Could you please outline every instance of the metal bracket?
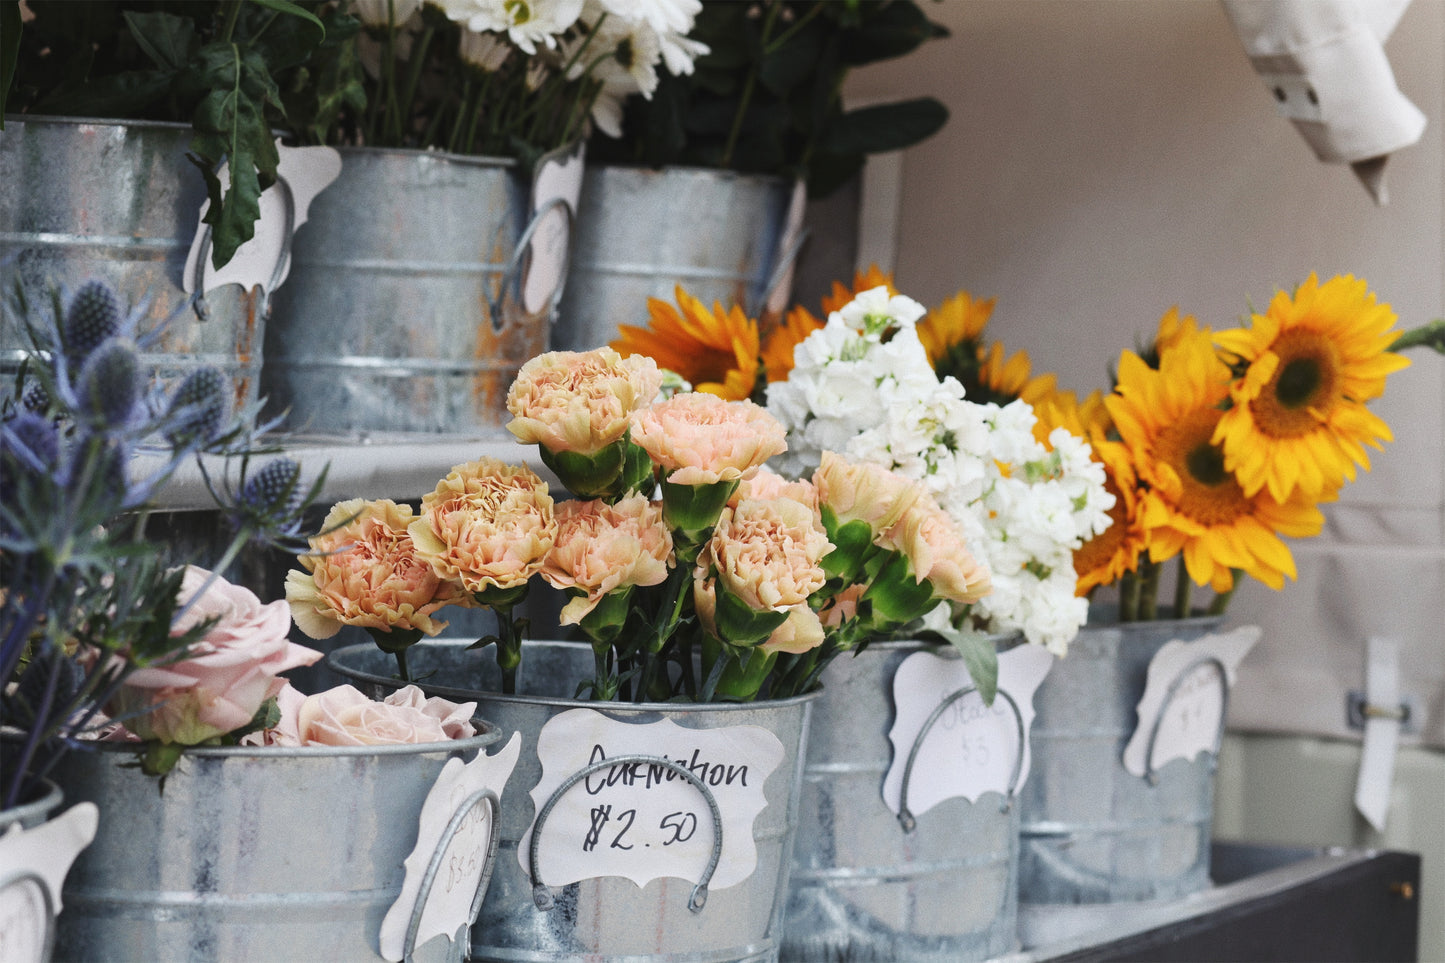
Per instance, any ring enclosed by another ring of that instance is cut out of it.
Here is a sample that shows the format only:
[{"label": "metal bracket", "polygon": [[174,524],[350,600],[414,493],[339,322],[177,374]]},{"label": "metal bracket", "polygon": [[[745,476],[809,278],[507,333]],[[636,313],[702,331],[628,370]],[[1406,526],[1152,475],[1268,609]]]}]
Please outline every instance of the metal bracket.
[{"label": "metal bracket", "polygon": [[1362,731],[1368,718],[1396,719],[1401,723],[1400,734],[1418,734],[1422,729],[1424,714],[1418,698],[1413,695],[1402,695],[1400,703],[1396,706],[1377,706],[1369,703],[1365,693],[1360,690],[1351,690],[1347,693],[1346,706],[1346,718],[1349,728]]},{"label": "metal bracket", "polygon": [[[943,699],[928,717],[912,745],[903,771],[897,820],[906,835],[916,831],[916,818],[907,804],[908,791],[914,765],[925,737],[947,708],[968,694],[977,692],[977,686],[969,685],[956,690]],[[1003,697],[1012,710],[1016,724],[1018,752],[1015,757],[1007,790],[1000,808],[1001,812],[1008,812],[1016,793],[1021,773],[1025,747],[1025,728],[1020,708],[1012,696],[1000,688],[995,695]]]}]

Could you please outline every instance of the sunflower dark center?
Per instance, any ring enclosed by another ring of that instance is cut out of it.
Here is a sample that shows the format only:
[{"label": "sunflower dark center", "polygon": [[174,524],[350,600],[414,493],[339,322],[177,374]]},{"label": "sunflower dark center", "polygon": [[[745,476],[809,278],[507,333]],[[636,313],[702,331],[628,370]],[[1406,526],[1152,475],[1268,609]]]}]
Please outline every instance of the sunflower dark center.
[{"label": "sunflower dark center", "polygon": [[1186,455],[1185,461],[1189,472],[1193,479],[1202,484],[1212,486],[1220,484],[1232,477],[1225,471],[1223,453],[1219,448],[1205,441],[1193,447]]},{"label": "sunflower dark center", "polygon": [[1296,357],[1286,362],[1279,373],[1275,388],[1275,394],[1278,401],[1282,406],[1292,409],[1306,405],[1311,401],[1322,384],[1323,376],[1318,360],[1310,357]]}]

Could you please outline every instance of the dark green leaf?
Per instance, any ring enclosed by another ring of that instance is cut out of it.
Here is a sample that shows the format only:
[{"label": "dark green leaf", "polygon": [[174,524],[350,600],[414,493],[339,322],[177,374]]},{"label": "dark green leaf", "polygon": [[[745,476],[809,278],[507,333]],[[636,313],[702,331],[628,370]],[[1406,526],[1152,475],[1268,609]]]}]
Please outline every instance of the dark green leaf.
[{"label": "dark green leaf", "polygon": [[[0,0],[0,109],[8,98],[18,59],[22,32],[22,24],[18,0]],[[4,126],[4,113],[0,110],[0,131]]]},{"label": "dark green leaf", "polygon": [[862,169],[865,159],[863,154],[840,155],[824,153],[815,154],[806,174],[809,199],[815,200],[827,197],[844,185]]},{"label": "dark green leaf", "polygon": [[313,25],[318,33],[314,41],[318,43],[325,37],[325,28],[321,20],[307,10],[288,0],[251,0],[255,5],[303,19]]},{"label": "dark green leaf", "polygon": [[942,103],[930,96],[891,104],[870,106],[845,113],[830,125],[819,144],[819,150],[835,154],[876,153],[902,149],[919,142],[941,129],[948,119],[948,110]]},{"label": "dark green leaf", "polygon": [[842,59],[850,68],[902,56],[911,52],[928,39],[948,36],[948,31],[943,27],[928,20],[922,9],[910,0],[897,0],[877,5],[856,30],[845,31],[842,35]]},{"label": "dark green leaf", "polygon": [[172,76],[158,71],[136,71],[100,78],[83,87],[58,91],[40,101],[36,106],[36,112],[66,116],[135,117],[143,114],[149,106],[164,98],[171,86]]},{"label": "dark green leaf", "polygon": [[184,69],[190,61],[198,45],[194,23],[191,19],[162,12],[141,13],[127,10],[123,15],[132,37],[143,52],[163,71],[174,72]]}]

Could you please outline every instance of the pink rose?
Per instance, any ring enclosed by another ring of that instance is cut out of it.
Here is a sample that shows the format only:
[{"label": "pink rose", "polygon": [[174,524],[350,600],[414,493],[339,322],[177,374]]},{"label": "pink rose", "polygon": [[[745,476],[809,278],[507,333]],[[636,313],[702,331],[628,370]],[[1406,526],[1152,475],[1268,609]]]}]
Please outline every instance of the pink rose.
[{"label": "pink rose", "polygon": [[430,616],[448,604],[471,605],[471,600],[459,584],[439,577],[431,565],[418,554],[407,527],[413,520],[411,508],[386,499],[371,501],[356,499],[335,504],[322,526],[325,534],[309,539],[315,554],[298,557],[306,571],[292,571],[287,574],[285,593],[297,626],[310,638],[325,639],[335,635],[343,624],[383,630],[416,630],[433,637],[448,625]]},{"label": "pink rose", "polygon": [[477,703],[456,704],[440,698],[426,698],[417,686],[406,686],[379,702],[373,701],[351,685],[343,685],[306,698],[298,708],[296,723],[299,744],[337,746],[403,744],[441,742],[475,735],[475,730],[470,721]]},{"label": "pink rose", "polygon": [[415,547],[443,580],[457,580],[472,594],[492,588],[509,589],[523,585],[541,569],[556,540],[557,528],[553,503],[545,482],[526,466],[512,466],[490,457],[455,467],[422,501],[420,517],[408,526]]},{"label": "pink rose", "polygon": [[565,451],[593,455],[622,437],[628,428],[631,414],[654,401],[664,379],[654,360],[641,354],[623,358],[612,348],[601,348],[587,352],[550,352],[531,359],[520,370],[508,393],[507,406],[514,418],[506,427],[524,444],[539,444],[553,452]]},{"label": "pink rose", "polygon": [[176,636],[210,618],[218,621],[176,661],[134,670],[126,679],[108,710],[140,738],[194,746],[248,725],[266,700],[277,695],[286,682],[277,676],[286,670],[316,662],[323,653],[287,641],[291,617],[285,601],[264,604],[246,588],[233,585],[205,570],[189,566],[177,597],[182,607],[171,632]]},{"label": "pink rose", "polygon": [[680,394],[635,413],[632,418],[632,440],[647,451],[664,472],[666,481],[678,485],[696,486],[751,477],[767,459],[786,450],[785,429],[768,411],[749,401],[726,401],[712,394],[691,392]]},{"label": "pink rose", "polygon": [[571,599],[560,613],[560,625],[577,624],[607,593],[629,586],[651,586],[663,582],[672,563],[672,536],[662,518],[662,507],[635,493],[610,506],[599,500],[562,502],[557,508],[558,538],[540,573],[549,584],[558,589],[579,589],[587,594]]}]

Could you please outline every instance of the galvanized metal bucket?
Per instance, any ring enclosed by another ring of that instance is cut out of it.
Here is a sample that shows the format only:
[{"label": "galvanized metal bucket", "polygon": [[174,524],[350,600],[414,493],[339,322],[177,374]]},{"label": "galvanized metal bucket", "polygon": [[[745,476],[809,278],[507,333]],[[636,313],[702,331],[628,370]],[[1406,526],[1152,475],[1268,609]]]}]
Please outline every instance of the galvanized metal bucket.
[{"label": "galvanized metal bucket", "polygon": [[[101,961],[381,960],[378,941],[382,921],[403,890],[406,859],[415,847],[422,804],[448,759],[470,759],[501,738],[502,730],[489,723],[478,736],[443,743],[330,747],[200,747],[189,749],[163,783],[136,768],[134,750],[118,743],[68,753],[55,775],[68,800],[94,800],[101,812],[95,840],[74,864],[64,887],[57,957]],[[464,943],[452,945],[452,960],[464,958]]]},{"label": "galvanized metal bucket", "polygon": [[883,802],[882,787],[894,753],[889,734],[896,714],[892,681],[901,662],[919,651],[957,658],[951,647],[909,641],[875,642],[857,656],[842,655],[825,670],[807,755],[782,958],[807,963],[824,960],[964,961],[989,959],[1017,949],[1018,808],[993,792],[972,803],[963,798],[947,799],[909,820],[901,820]]},{"label": "galvanized metal bucket", "polygon": [[1021,794],[1020,894],[1024,904],[1086,904],[1178,898],[1208,887],[1216,753],[1170,761],[1146,779],[1128,772],[1122,763],[1125,748],[1138,725],[1137,706],[1144,692],[1150,660],[1170,640],[1193,641],[1219,628],[1223,616],[1113,624],[1101,621],[1092,616],[1070,645],[1067,656],[1057,662],[1035,695],[1036,714],[1031,735],[1032,765],[1030,778]]},{"label": "galvanized metal bucket", "polygon": [[791,270],[802,242],[800,194],[796,183],[780,177],[692,167],[645,168],[614,165],[590,165],[584,175],[572,265],[552,337],[553,349],[586,351],[609,343],[619,336],[619,325],[648,325],[647,298],[655,297],[674,305],[677,284],[710,308],[716,303],[741,306],[749,317],[758,318],[767,300],[786,301],[791,285]]},{"label": "galvanized metal bucket", "polygon": [[[521,754],[503,810],[498,864],[472,938],[474,959],[557,963],[580,960],[638,963],[762,963],[779,959],[792,846],[799,817],[799,784],[814,695],[768,702],[733,704],[630,704],[571,700],[577,680],[590,677],[594,667],[591,647],[583,643],[529,642],[524,647],[516,697],[495,694],[499,677],[488,651],[467,649],[468,641],[420,643],[408,651],[409,668],[424,690],[447,697],[478,700],[480,713],[524,737]],[[767,804],[752,827],[757,854],[756,868],[744,882],[706,892],[705,903],[698,899],[695,887],[673,878],[656,879],[641,888],[628,878],[611,876],[588,879],[562,887],[551,909],[542,910],[534,900],[534,883],[518,861],[518,849],[537,809],[528,793],[544,775],[537,751],[538,734],[551,718],[577,708],[594,709],[610,719],[642,724],[668,719],[690,730],[756,725],[772,731],[784,746],[785,756],[763,786]],[[327,656],[326,665],[357,684],[395,689],[392,657],[370,643],[340,648]]]},{"label": "galvanized metal bucket", "polygon": [[378,432],[475,433],[498,430],[506,421],[505,396],[521,364],[545,350],[561,287],[538,299],[522,292],[530,260],[529,242],[538,224],[558,208],[570,224],[571,213],[565,204],[546,205],[531,214],[533,186],[514,160],[410,150],[343,148],[341,175],[312,201],[307,222],[296,231],[289,282],[277,292],[273,319],[267,330],[264,386],[273,414],[290,409],[286,425],[292,433],[353,436]]},{"label": "galvanized metal bucket", "polygon": [[[33,293],[57,283],[74,289],[92,279],[104,280],[132,305],[151,299],[143,324],[148,328],[168,320],[158,340],[143,353],[143,363],[168,387],[199,366],[217,366],[233,381],[237,406],[255,401],[260,383],[267,294],[259,285],[248,292],[236,284],[227,284],[207,294],[204,311],[197,312],[183,286],[187,255],[196,234],[200,209],[207,196],[202,177],[185,156],[192,131],[188,125],[16,115],[7,117],[0,143],[0,282],[8,291],[18,278]],[[22,332],[0,327],[0,361],[17,363],[28,345]]]}]

